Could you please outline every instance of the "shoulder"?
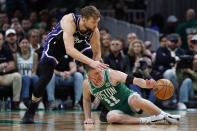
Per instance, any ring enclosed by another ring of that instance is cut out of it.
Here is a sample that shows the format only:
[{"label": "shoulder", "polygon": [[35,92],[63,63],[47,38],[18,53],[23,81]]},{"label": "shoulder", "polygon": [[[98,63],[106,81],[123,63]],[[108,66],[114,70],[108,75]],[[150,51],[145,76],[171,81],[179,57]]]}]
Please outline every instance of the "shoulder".
[{"label": "shoulder", "polygon": [[3,44],[2,51],[4,54],[9,54],[10,55],[11,54],[12,56],[12,51],[11,50],[8,46],[4,45]]},{"label": "shoulder", "polygon": [[109,74],[109,78],[112,82],[112,84],[116,84],[117,82],[117,78],[116,80],[118,72],[117,71],[112,69],[108,69]]},{"label": "shoulder", "polygon": [[83,82],[83,89],[85,90],[89,90],[89,85],[90,87],[88,79],[85,79]]},{"label": "shoulder", "polygon": [[111,78],[116,77],[119,72],[118,70],[109,69],[108,68],[109,74]]},{"label": "shoulder", "polygon": [[76,28],[75,25],[73,15],[74,14],[70,13],[65,15],[64,15],[61,20],[60,23],[61,26],[63,30],[68,29],[68,27],[72,28]]}]

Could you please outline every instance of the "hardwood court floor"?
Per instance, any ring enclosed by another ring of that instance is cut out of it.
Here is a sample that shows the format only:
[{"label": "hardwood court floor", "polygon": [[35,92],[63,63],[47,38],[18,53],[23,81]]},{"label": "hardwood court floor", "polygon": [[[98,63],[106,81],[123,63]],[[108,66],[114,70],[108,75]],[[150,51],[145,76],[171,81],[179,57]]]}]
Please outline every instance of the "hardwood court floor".
[{"label": "hardwood court floor", "polygon": [[6,130],[5,131],[11,130],[16,131],[54,131],[58,131],[62,130],[67,131],[74,131],[72,130],[79,131],[83,130],[88,131],[139,131],[174,131],[178,130],[185,131],[197,131],[197,110],[190,110],[192,109],[185,111],[172,111],[169,113],[176,114],[174,113],[183,115],[182,116],[181,121],[179,125],[147,125],[112,125],[104,123],[100,123],[98,117],[99,117],[99,113],[97,112],[93,112],[93,117],[94,117],[96,121],[96,125],[90,125],[84,126],[83,123],[83,113],[80,111],[38,111],[35,117],[36,123],[34,124],[23,124],[21,123],[21,119],[24,114],[24,111],[6,112],[0,112],[0,131]]}]

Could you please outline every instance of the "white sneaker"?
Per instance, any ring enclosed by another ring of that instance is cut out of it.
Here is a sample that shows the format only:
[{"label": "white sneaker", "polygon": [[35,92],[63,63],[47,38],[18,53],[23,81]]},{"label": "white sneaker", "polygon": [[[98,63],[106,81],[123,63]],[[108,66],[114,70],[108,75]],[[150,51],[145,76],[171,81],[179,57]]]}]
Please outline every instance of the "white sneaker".
[{"label": "white sneaker", "polygon": [[22,101],[21,103],[20,101],[19,108],[20,109],[27,109],[27,108]]},{"label": "white sneaker", "polygon": [[181,116],[179,115],[173,115],[166,113],[164,115],[166,121],[170,124],[178,124],[180,121]]},{"label": "white sneaker", "polygon": [[149,117],[141,118],[141,123],[146,124],[158,124],[165,123],[165,119],[164,115],[160,114],[158,115],[154,115]]},{"label": "white sneaker", "polygon": [[157,115],[154,115],[149,118],[151,118],[151,122],[149,123],[154,124],[158,124],[165,123],[165,117],[161,114]]},{"label": "white sneaker", "polygon": [[40,102],[38,106],[38,109],[44,109],[44,106],[43,102]]},{"label": "white sneaker", "polygon": [[178,105],[178,109],[187,109],[187,106],[183,103],[179,102]]}]

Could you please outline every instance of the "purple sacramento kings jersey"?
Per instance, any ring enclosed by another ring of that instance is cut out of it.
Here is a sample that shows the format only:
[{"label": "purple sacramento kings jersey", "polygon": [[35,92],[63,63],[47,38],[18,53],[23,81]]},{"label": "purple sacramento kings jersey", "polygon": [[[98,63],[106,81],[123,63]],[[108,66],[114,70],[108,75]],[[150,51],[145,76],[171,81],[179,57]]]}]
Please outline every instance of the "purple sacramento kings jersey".
[{"label": "purple sacramento kings jersey", "polygon": [[[44,43],[44,48],[41,60],[47,57],[47,58],[52,60],[57,64],[60,62],[61,58],[61,57],[65,57],[65,56],[69,57],[66,53],[66,52],[63,39],[63,31],[61,27],[60,22],[52,29],[52,30],[47,36]],[[78,15],[72,14],[76,26],[76,30],[74,34],[73,33],[74,41],[74,47],[79,51],[83,53],[85,51],[90,49],[91,48],[89,43],[92,36],[93,32],[89,31],[84,32],[80,32],[79,23],[81,17]]]}]

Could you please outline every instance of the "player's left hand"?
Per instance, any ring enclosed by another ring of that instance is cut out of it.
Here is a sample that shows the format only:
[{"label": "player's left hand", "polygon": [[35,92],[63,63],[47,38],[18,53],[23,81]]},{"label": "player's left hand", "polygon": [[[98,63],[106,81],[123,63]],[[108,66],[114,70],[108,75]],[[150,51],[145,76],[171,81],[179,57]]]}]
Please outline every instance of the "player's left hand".
[{"label": "player's left hand", "polygon": [[147,88],[152,89],[154,86],[156,82],[154,79],[149,79],[151,80],[146,79],[146,82]]},{"label": "player's left hand", "polygon": [[106,68],[110,66],[107,64],[102,63],[99,61],[94,61],[88,65],[90,66],[90,67],[98,70],[101,71]]}]

